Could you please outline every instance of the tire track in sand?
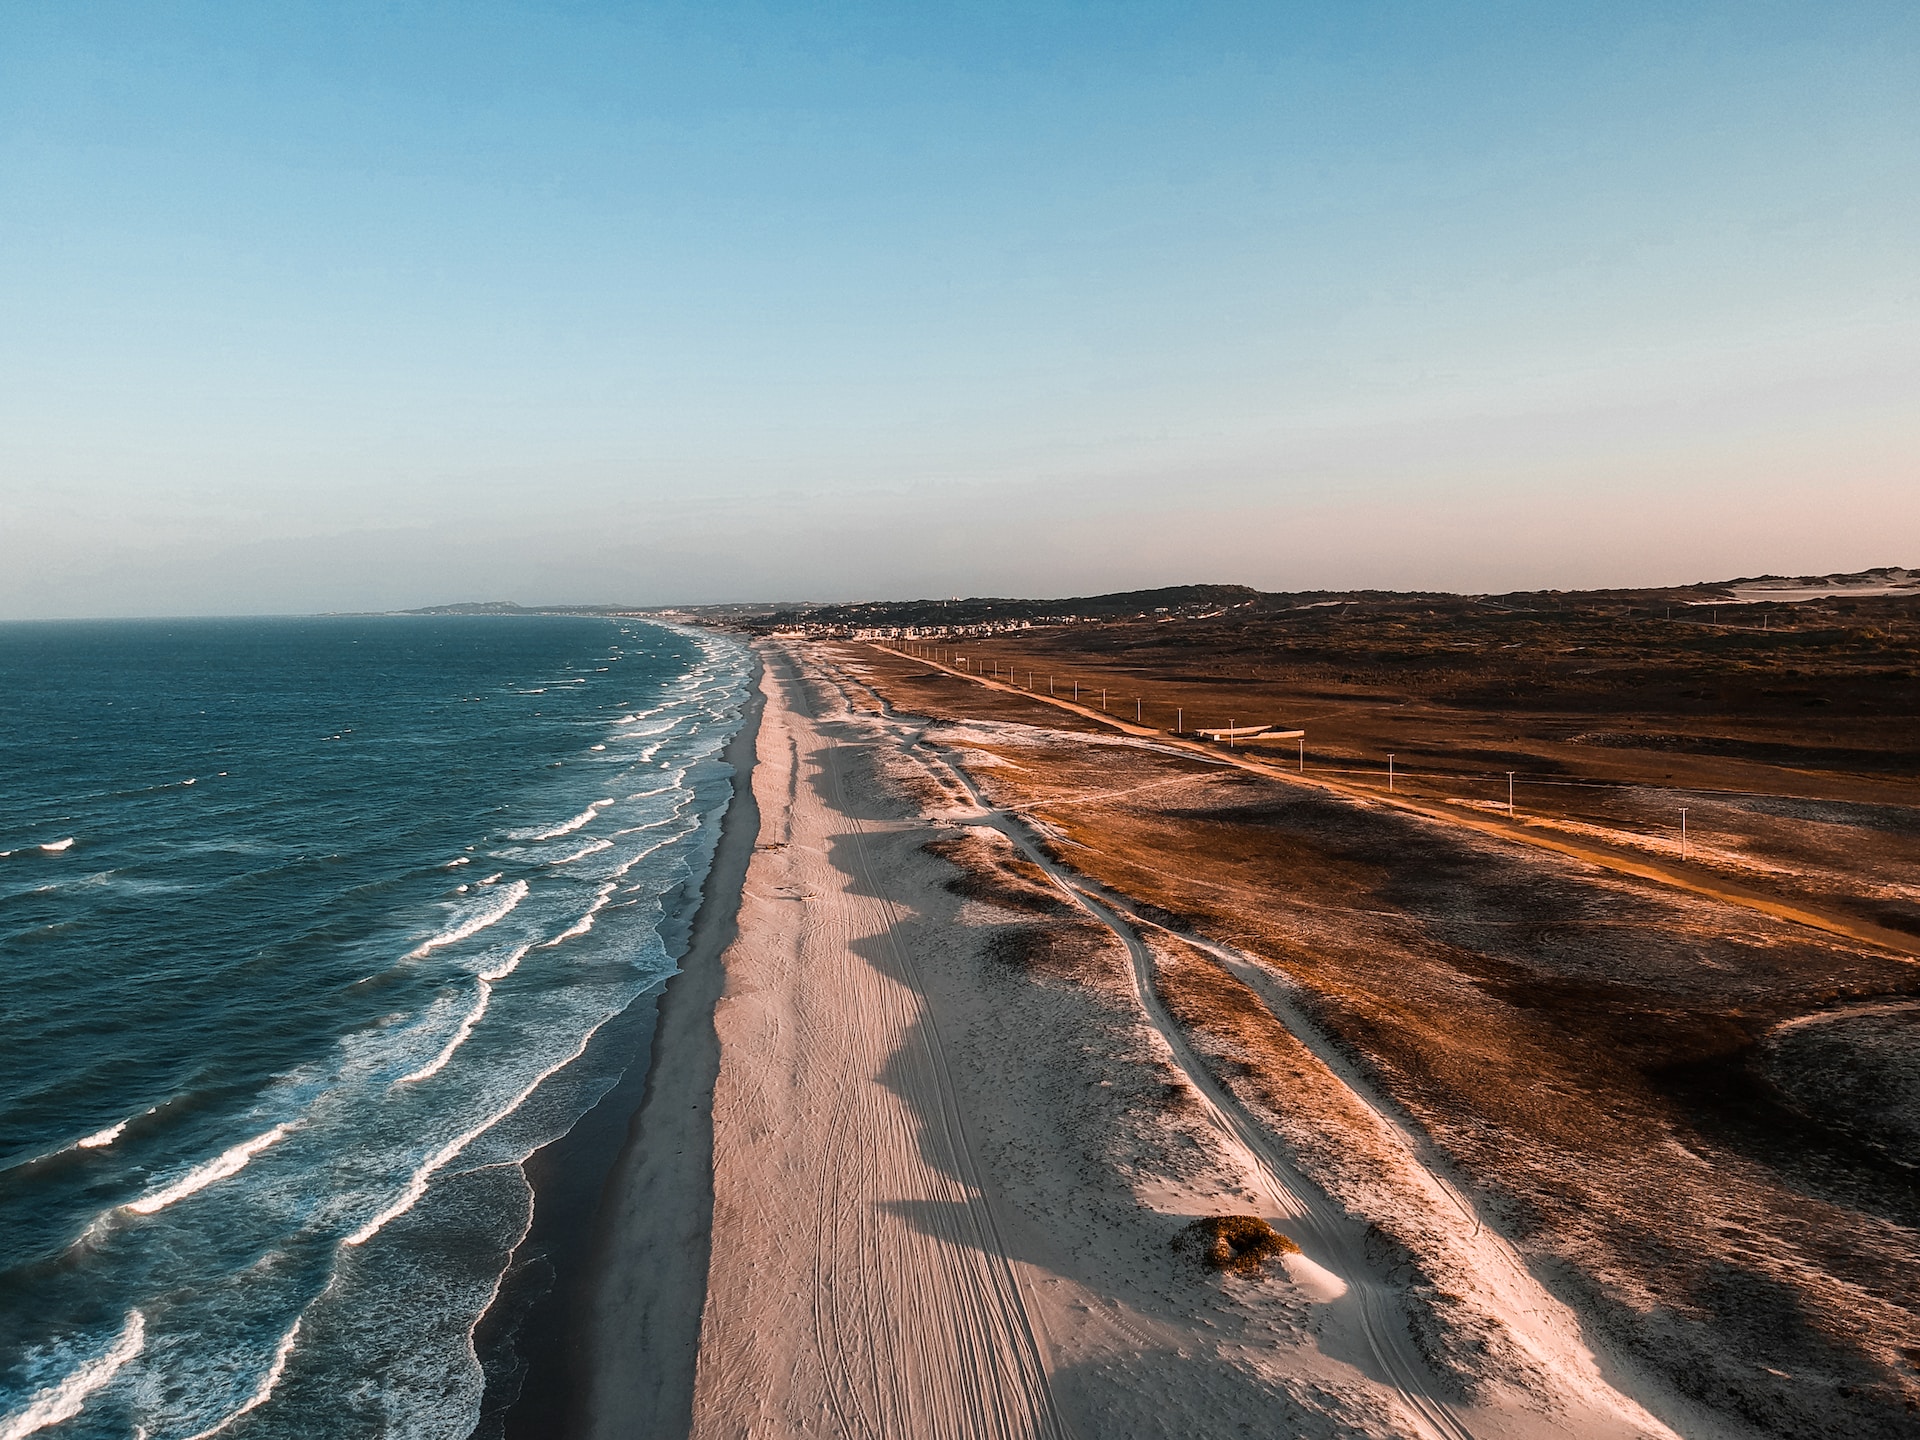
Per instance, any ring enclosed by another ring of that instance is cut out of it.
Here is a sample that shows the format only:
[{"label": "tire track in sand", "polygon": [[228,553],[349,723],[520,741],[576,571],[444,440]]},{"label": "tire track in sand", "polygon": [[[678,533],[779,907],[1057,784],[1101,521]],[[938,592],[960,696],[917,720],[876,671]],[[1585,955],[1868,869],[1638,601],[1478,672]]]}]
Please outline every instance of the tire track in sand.
[{"label": "tire track in sand", "polygon": [[[725,1034],[736,1035],[726,1110],[716,1109],[718,1134],[761,1153],[747,1160],[728,1207],[740,1246],[730,1253],[716,1224],[714,1272],[702,1338],[695,1435],[829,1434],[855,1440],[1064,1440],[1069,1433],[1054,1403],[1040,1346],[969,1146],[937,1025],[921,999],[916,955],[901,929],[912,919],[890,895],[887,835],[860,820],[849,798],[846,754],[810,708],[799,673],[770,649],[767,755],[815,770],[812,784],[778,784],[765,832],[786,837],[780,850],[756,856],[758,904],[800,911],[735,957],[741,984]],[[789,1242],[764,1245],[753,1227],[760,1218]],[[758,1193],[753,1179],[775,1179],[778,1193]]]}]

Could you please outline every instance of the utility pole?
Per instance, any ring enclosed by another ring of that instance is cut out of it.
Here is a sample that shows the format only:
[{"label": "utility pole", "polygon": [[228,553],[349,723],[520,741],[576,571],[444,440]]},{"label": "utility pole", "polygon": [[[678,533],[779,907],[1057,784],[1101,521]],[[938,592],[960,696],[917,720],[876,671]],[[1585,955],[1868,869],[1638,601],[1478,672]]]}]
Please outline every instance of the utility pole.
[{"label": "utility pole", "polygon": [[1235,749],[1235,742],[1233,732],[1236,722],[1235,718],[1230,717],[1228,732],[1228,741],[1230,750]]},{"label": "utility pole", "polygon": [[1682,836],[1682,859],[1684,863],[1687,859],[1689,850],[1687,824],[1687,808],[1683,807],[1680,811]]},{"label": "utility pole", "polygon": [[1390,793],[1394,791],[1395,787],[1394,766],[1395,755],[1391,751],[1388,757],[1389,761],[1389,787]]},{"label": "utility pole", "polygon": [[1174,733],[1179,736],[1183,731],[1183,709],[1177,706],[1176,715],[1176,728]]},{"label": "utility pole", "polygon": [[1101,688],[1101,708],[1103,712],[1107,710],[1107,691],[1105,687]]},{"label": "utility pole", "polygon": [[1141,701],[1140,697],[1136,697],[1136,724],[1141,724]]},{"label": "utility pole", "polygon": [[1304,774],[1304,735],[1299,740],[1299,772]]},{"label": "utility pole", "polygon": [[1514,812],[1514,776],[1516,772],[1506,772],[1509,780],[1509,815],[1511,819]]}]

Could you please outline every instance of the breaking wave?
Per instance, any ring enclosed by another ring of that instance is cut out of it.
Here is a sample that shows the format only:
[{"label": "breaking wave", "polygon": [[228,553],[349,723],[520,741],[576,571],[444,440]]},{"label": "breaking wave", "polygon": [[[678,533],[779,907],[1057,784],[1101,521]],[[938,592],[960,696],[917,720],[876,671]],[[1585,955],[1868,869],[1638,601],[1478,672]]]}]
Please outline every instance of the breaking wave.
[{"label": "breaking wave", "polygon": [[406,959],[413,960],[423,958],[434,950],[465,940],[503,919],[516,908],[529,892],[527,881],[515,880],[486,905],[451,928],[432,937],[407,954]]},{"label": "breaking wave", "polygon": [[556,826],[528,834],[521,838],[535,840],[554,839],[576,831],[596,818],[600,810],[615,803],[611,797],[593,802],[584,810],[570,819]]},{"label": "breaking wave", "polygon": [[253,1157],[276,1144],[293,1128],[292,1122],[284,1122],[229,1149],[213,1159],[195,1168],[174,1183],[127,1204],[124,1208],[136,1214],[147,1215],[155,1214],[213,1184],[237,1174],[249,1164]]},{"label": "breaking wave", "polygon": [[75,1149],[97,1149],[109,1146],[126,1130],[129,1121],[124,1120],[73,1142]]},{"label": "breaking wave", "polygon": [[599,1028],[596,1024],[582,1036],[572,1052],[540,1072],[501,1109],[460,1134],[434,1152],[414,1172],[398,1197],[373,1217],[346,1237],[342,1243],[350,1247],[361,1247],[387,1225],[412,1209],[426,1192],[432,1176],[463,1152],[467,1146],[519,1109],[545,1081],[581,1055]]},{"label": "breaking wave", "polygon": [[236,1421],[265,1403],[271,1396],[284,1372],[297,1340],[302,1321],[297,1317],[277,1346],[268,1370],[246,1401],[212,1426],[197,1432],[189,1440],[205,1440],[224,1431]]},{"label": "breaking wave", "polygon": [[493,984],[513,972],[531,948],[531,944],[522,944],[513,951],[505,962],[497,967],[482,971],[478,977],[476,1001],[453,1034],[433,1060],[419,1069],[401,1078],[396,1084],[412,1084],[428,1078],[442,1070],[455,1053],[470,1037],[489,1006]]},{"label": "breaking wave", "polygon": [[80,1365],[56,1385],[37,1390],[24,1409],[0,1420],[0,1440],[16,1440],[78,1416],[88,1398],[111,1382],[120,1370],[143,1351],[145,1344],[145,1316],[137,1309],[129,1312],[115,1341],[104,1353]]}]

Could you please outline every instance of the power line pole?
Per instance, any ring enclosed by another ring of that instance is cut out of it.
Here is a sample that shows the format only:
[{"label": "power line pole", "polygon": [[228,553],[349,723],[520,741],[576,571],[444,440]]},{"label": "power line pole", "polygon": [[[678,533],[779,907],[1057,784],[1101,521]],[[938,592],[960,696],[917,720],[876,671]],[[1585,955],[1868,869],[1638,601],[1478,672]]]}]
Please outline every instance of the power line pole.
[{"label": "power line pole", "polygon": [[1680,810],[1682,837],[1682,859],[1684,863],[1687,859],[1689,851],[1687,821],[1687,808],[1683,806]]},{"label": "power line pole", "polygon": [[1394,764],[1395,755],[1391,751],[1388,756],[1389,762],[1389,787],[1390,793],[1394,791],[1395,787]]},{"label": "power line pole", "polygon": [[1516,772],[1506,772],[1509,780],[1509,815],[1511,819],[1514,812],[1514,777]]}]

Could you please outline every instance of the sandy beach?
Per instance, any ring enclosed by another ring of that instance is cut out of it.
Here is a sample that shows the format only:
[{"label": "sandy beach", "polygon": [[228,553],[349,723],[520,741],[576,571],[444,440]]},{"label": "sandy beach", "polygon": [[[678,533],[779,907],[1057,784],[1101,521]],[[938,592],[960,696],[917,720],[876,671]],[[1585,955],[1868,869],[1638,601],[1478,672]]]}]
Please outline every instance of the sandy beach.
[{"label": "sandy beach", "polygon": [[[1298,1092],[1320,1123],[1281,1137],[1239,1101],[1168,1012],[1184,963],[1180,944],[1079,884],[1038,847],[1019,816],[984,805],[966,765],[993,762],[887,706],[830,654],[767,641],[752,786],[754,842],[733,927],[706,926],[664,1003],[647,1098],[613,1191],[590,1334],[583,1431],[595,1437],[1196,1435],[1625,1436],[1728,1433],[1701,1422],[1594,1352],[1580,1325],[1453,1186],[1422,1163],[1417,1141],[1310,1043],[1297,1045]],[[1432,1289],[1298,1163],[1317,1133],[1429,1239],[1428,1269],[1476,1291],[1441,1318],[1415,1292]],[[1208,1271],[1180,1241],[1196,1216],[1262,1214],[1301,1248],[1250,1277]],[[739,863],[749,828],[737,813],[723,848]]]}]

